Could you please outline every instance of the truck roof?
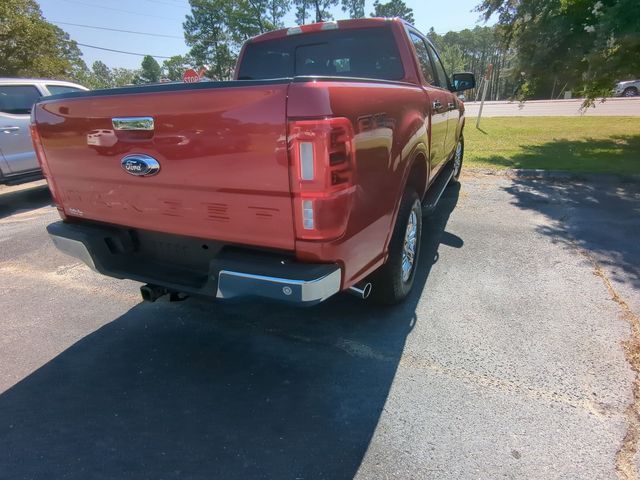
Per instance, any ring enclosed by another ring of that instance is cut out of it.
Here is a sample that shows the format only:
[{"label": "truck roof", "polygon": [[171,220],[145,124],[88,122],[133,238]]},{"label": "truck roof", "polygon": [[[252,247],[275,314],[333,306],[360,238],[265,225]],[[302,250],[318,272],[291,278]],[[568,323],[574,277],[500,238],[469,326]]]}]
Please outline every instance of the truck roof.
[{"label": "truck roof", "polygon": [[324,30],[362,28],[380,26],[384,24],[393,22],[408,23],[399,18],[387,18],[376,17],[372,18],[366,18],[321,22],[302,25],[271,31],[257,36],[247,41],[247,43],[252,43],[281,38],[293,35],[307,33],[316,32]]}]

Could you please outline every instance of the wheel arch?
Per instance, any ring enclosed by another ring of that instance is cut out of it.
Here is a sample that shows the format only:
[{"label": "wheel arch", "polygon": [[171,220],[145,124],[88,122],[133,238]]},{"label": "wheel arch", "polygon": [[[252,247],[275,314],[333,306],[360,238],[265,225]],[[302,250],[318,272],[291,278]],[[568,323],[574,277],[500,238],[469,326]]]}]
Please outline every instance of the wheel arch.
[{"label": "wheel arch", "polygon": [[397,196],[389,231],[384,246],[384,257],[386,262],[389,246],[397,219],[402,199],[405,192],[409,186],[417,187],[418,195],[421,200],[423,199],[428,187],[430,178],[430,165],[429,152],[427,147],[423,142],[419,142],[414,147],[406,158],[409,158]]}]

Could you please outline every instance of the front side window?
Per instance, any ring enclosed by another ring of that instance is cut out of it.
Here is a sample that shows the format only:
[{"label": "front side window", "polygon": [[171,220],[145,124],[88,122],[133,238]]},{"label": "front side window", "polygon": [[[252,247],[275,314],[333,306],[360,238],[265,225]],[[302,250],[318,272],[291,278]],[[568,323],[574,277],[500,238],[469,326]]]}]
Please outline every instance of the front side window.
[{"label": "front side window", "polygon": [[41,95],[39,91],[35,86],[27,85],[0,85],[0,112],[11,114],[29,114],[34,103],[35,103],[40,99]]},{"label": "front side window", "polygon": [[429,45],[429,48],[435,69],[438,80],[436,85],[444,89],[448,89],[449,87],[448,77],[447,76],[443,66],[438,56],[433,47]]},{"label": "front side window", "polygon": [[411,32],[409,34],[416,51],[417,56],[425,81],[432,85],[437,85],[437,81],[434,72],[432,64],[428,51],[427,45],[425,41],[417,35]]}]

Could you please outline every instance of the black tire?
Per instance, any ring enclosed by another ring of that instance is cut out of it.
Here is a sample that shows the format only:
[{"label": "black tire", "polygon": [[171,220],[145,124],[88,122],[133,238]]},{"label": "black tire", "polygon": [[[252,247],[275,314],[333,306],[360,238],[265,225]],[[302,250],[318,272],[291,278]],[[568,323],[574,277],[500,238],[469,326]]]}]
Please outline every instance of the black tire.
[{"label": "black tire", "polygon": [[[414,189],[408,188],[404,193],[400,206],[396,222],[389,247],[389,256],[386,263],[375,272],[372,277],[372,298],[379,303],[387,305],[397,304],[405,299],[410,292],[413,285],[419,257],[422,226],[422,216],[420,198]],[[405,237],[412,212],[414,215],[413,220],[416,226],[415,243],[412,267],[406,280],[403,273],[403,255],[405,244]]]},{"label": "black tire", "polygon": [[633,97],[638,95],[638,89],[635,87],[627,87],[623,92],[622,96],[627,97]]},{"label": "black tire", "polygon": [[[462,134],[461,134],[453,157],[451,161],[454,162],[454,174],[451,179],[451,183],[460,183],[461,169],[462,169],[464,154],[464,139]],[[459,162],[456,166],[456,161],[459,154]]]}]

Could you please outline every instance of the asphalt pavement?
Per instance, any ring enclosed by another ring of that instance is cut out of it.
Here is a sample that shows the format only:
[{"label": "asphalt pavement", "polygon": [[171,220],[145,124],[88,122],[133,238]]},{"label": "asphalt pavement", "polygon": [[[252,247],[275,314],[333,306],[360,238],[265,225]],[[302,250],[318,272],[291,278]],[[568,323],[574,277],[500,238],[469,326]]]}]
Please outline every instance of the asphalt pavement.
[{"label": "asphalt pavement", "polygon": [[611,479],[624,473],[638,476],[632,411],[634,374],[625,356],[624,343],[631,338],[631,323],[640,309],[640,184],[533,180],[466,174],[461,187],[449,187],[436,213],[426,221],[414,294],[401,306],[385,309],[343,294],[315,308],[300,309],[254,301],[229,304],[192,299],[176,302],[141,303],[137,283],[104,278],[54,249],[43,227],[58,218],[45,187],[0,188],[0,479],[175,479],[179,478],[272,479],[471,479],[516,478]]},{"label": "asphalt pavement", "polygon": [[[632,97],[628,98],[608,98],[603,101],[598,99],[592,106],[582,109],[583,99],[535,100],[529,100],[524,102],[512,101],[486,101],[483,108],[483,117],[514,116],[580,116],[584,115],[591,116],[640,116],[640,97]],[[468,101],[465,104],[467,118],[478,116],[480,102]]]}]

